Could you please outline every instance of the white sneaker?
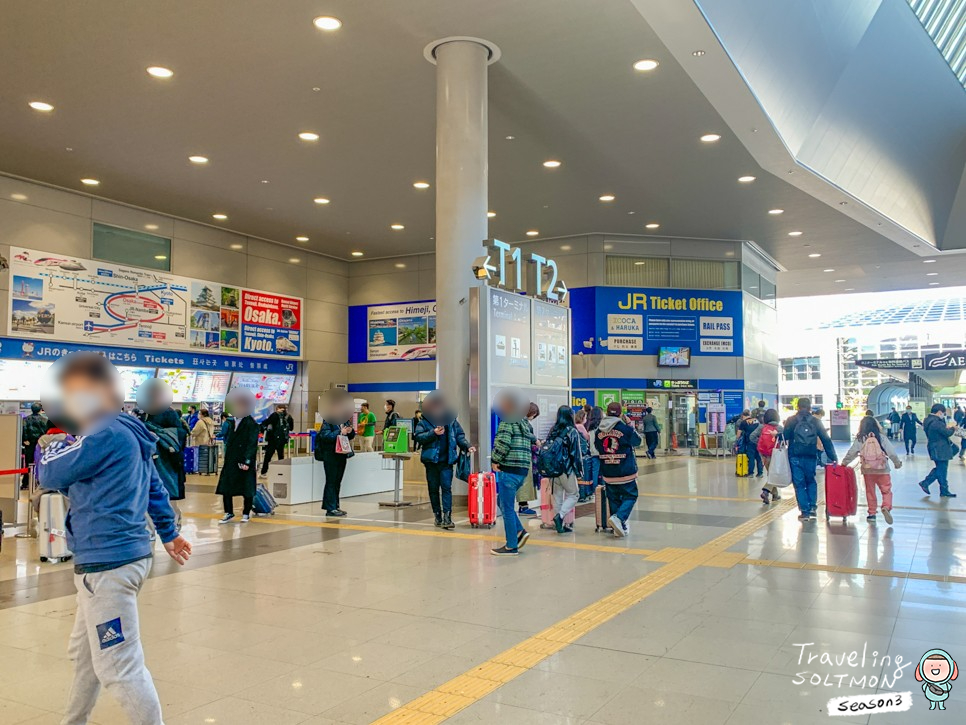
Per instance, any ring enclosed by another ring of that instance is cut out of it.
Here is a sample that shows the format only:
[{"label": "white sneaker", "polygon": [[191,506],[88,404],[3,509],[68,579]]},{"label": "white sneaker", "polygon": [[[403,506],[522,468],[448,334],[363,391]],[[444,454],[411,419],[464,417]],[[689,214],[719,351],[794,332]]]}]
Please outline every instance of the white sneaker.
[{"label": "white sneaker", "polygon": [[887,523],[887,524],[892,525],[894,520],[890,509],[882,508],[882,513],[883,517]]},{"label": "white sneaker", "polygon": [[250,520],[250,515],[244,513],[241,519],[241,523],[248,523]]},{"label": "white sneaker", "polygon": [[615,537],[622,538],[626,535],[623,522],[619,518],[616,514],[610,517],[609,521],[614,531]]},{"label": "white sneaker", "polygon": [[226,514],[218,522],[219,525],[227,524],[234,519],[234,514]]}]

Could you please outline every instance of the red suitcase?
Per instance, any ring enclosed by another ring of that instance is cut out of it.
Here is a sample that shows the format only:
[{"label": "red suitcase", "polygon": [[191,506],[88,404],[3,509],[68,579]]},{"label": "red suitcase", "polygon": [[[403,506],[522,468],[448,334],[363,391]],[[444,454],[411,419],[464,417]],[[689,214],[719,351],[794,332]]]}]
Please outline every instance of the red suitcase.
[{"label": "red suitcase", "polygon": [[496,519],[497,500],[496,479],[494,473],[490,472],[480,472],[469,475],[468,506],[468,514],[470,523],[473,528],[485,527],[490,528],[494,526]]},{"label": "red suitcase", "polygon": [[858,493],[855,469],[850,467],[836,464],[830,464],[825,467],[825,493],[826,519],[833,517],[842,517],[844,521],[847,517],[856,515]]}]

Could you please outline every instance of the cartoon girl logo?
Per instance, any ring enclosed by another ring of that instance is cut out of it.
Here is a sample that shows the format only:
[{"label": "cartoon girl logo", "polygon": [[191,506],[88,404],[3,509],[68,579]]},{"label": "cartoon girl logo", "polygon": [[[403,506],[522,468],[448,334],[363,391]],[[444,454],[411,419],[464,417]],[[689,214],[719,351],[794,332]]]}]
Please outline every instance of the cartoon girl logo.
[{"label": "cartoon girl logo", "polygon": [[958,668],[956,663],[948,653],[941,649],[933,649],[923,654],[915,674],[917,681],[922,682],[922,689],[926,698],[930,703],[930,710],[945,710],[945,702],[948,698],[952,687],[951,681],[958,678]]}]

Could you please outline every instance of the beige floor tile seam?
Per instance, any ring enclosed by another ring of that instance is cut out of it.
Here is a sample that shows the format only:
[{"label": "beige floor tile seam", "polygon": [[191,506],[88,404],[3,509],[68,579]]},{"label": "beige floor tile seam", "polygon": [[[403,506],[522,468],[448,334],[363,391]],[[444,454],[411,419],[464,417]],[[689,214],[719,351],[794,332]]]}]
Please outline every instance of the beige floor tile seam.
[{"label": "beige floor tile seam", "polygon": [[434,725],[442,722],[524,673],[573,642],[624,612],[666,586],[717,557],[756,531],[782,517],[795,506],[789,499],[700,547],[689,550],[645,576],[621,588],[465,673],[450,680],[375,721],[372,725]]}]

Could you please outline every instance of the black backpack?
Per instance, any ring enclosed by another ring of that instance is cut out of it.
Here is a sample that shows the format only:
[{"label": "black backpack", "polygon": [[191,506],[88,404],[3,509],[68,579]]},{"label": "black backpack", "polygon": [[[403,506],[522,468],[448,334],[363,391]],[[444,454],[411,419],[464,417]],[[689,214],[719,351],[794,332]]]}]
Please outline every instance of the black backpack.
[{"label": "black backpack", "polygon": [[817,449],[818,439],[818,422],[810,415],[806,416],[801,416],[794,428],[793,440],[793,444],[797,450],[802,450]]},{"label": "black backpack", "polygon": [[565,440],[560,435],[546,439],[537,452],[537,468],[544,477],[555,478],[562,476],[566,470],[569,456]]}]

